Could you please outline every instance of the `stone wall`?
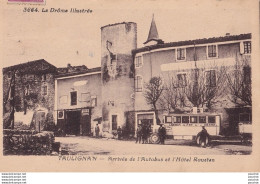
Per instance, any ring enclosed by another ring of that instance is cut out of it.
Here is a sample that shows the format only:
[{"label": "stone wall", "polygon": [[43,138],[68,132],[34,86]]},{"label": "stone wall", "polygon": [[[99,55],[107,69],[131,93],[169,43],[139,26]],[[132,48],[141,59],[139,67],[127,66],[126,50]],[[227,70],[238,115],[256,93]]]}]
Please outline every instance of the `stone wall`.
[{"label": "stone wall", "polygon": [[[47,109],[53,116],[55,91],[54,80],[54,73],[46,73],[41,72],[37,73],[26,73],[28,74],[20,73],[17,69],[16,72],[14,75],[14,71],[10,71],[3,74],[3,89],[4,109],[4,113],[10,113],[11,109],[10,103],[8,102],[8,98],[10,98],[10,91],[11,82],[13,83],[15,92],[14,93],[15,114],[24,113],[25,117],[28,111],[34,111],[38,108],[42,108]],[[19,123],[23,122],[23,119],[19,119],[15,118],[14,121]],[[47,88],[47,93],[44,93],[44,89],[45,85]],[[15,80],[12,81],[12,76],[15,76]],[[14,115],[14,117],[20,117],[20,115]]]},{"label": "stone wall", "polygon": [[9,130],[5,129],[4,131],[3,129],[3,154],[6,155],[49,155],[53,152],[52,146],[54,142],[54,136],[53,132],[45,132],[37,133],[36,131],[24,130]]},{"label": "stone wall", "polygon": [[101,74],[102,82],[102,103],[103,131],[112,133],[112,116],[116,116],[117,126],[125,127],[127,119],[126,120],[125,112],[134,110],[134,98],[133,100],[134,88],[133,61],[131,51],[137,47],[137,37],[136,33],[137,29],[136,24],[131,22],[121,23],[105,26],[101,28],[101,66],[102,76]]}]

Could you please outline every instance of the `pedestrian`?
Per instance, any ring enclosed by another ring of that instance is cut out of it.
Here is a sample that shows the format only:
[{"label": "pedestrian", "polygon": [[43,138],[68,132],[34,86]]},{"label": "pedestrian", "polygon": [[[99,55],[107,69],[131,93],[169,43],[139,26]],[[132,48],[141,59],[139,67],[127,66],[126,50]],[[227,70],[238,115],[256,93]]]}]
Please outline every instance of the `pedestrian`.
[{"label": "pedestrian", "polygon": [[136,131],[136,143],[140,143],[139,144],[141,143],[142,133],[142,129],[140,124],[139,124]]},{"label": "pedestrian", "polygon": [[207,143],[206,142],[207,137],[209,137],[209,135],[206,129],[205,130],[205,126],[202,126],[202,131],[198,134],[200,134],[200,140],[199,141],[201,146],[205,148]]},{"label": "pedestrian", "polygon": [[100,137],[99,136],[100,129],[98,125],[99,124],[96,124],[95,131],[96,138]]},{"label": "pedestrian", "polygon": [[146,132],[147,130],[147,143],[150,143],[150,135],[152,134],[152,130],[151,125],[150,123],[147,127]]},{"label": "pedestrian", "polygon": [[118,136],[118,140],[121,140],[122,136],[122,130],[120,126],[118,126],[117,132]]},{"label": "pedestrian", "polygon": [[159,138],[159,144],[165,144],[166,130],[165,128],[161,123],[160,126],[158,130]]},{"label": "pedestrian", "polygon": [[148,143],[147,142],[147,127],[144,123],[142,126],[142,144]]}]

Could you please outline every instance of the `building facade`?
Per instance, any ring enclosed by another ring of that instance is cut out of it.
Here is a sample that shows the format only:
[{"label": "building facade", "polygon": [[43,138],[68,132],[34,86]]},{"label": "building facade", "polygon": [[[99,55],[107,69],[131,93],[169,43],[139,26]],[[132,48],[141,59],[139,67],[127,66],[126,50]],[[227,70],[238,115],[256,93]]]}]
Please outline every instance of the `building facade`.
[{"label": "building facade", "polygon": [[[145,122],[154,124],[156,121],[156,116],[155,109],[147,104],[147,99],[145,98],[148,82],[154,77],[161,78],[163,91],[159,99],[156,103],[159,119],[158,123],[162,122],[162,114],[172,112],[188,112],[194,107],[200,108],[215,113],[220,113],[222,117],[221,128],[222,130],[232,134],[237,133],[238,124],[238,120],[234,121],[228,113],[229,109],[251,105],[249,100],[244,103],[239,103],[239,97],[233,96],[237,92],[241,92],[241,96],[251,98],[251,89],[248,91],[246,89],[242,90],[242,83],[244,82],[248,84],[248,88],[251,88],[251,38],[251,34],[232,35],[228,34],[222,37],[165,43],[159,38],[157,29],[154,20],[152,21],[148,37],[144,47],[132,50],[135,66],[135,124]],[[235,88],[231,89],[230,85]],[[239,91],[239,85],[241,90]]]},{"label": "building facade", "polygon": [[32,61],[4,68],[3,69],[3,102],[4,128],[12,128],[21,126],[26,125],[28,129],[29,127],[34,128],[39,131],[50,128],[46,126],[52,126],[54,122],[53,114],[54,106],[54,76],[56,73],[56,67],[52,65],[43,59],[40,60]]},{"label": "building facade", "polygon": [[57,130],[58,132],[64,135],[93,135],[94,131],[95,124],[102,122],[97,120],[99,120],[102,114],[101,112],[102,108],[101,91],[101,69],[100,67],[89,69],[85,66],[74,66],[68,65],[68,68],[59,68],[59,74],[55,76],[55,107]]},{"label": "building facade", "polygon": [[[40,60],[9,67],[3,69],[4,79],[3,87],[4,91],[4,105],[5,127],[13,126],[11,121],[16,113],[18,119],[23,119],[23,114],[28,114],[28,109],[34,111],[38,110],[48,115],[49,119],[55,119],[56,129],[65,135],[93,135],[95,124],[100,123],[101,133],[115,133],[119,126],[129,133],[134,133],[138,123],[158,124],[163,122],[163,114],[172,112],[183,113],[191,111],[194,107],[214,113],[220,113],[222,118],[221,124],[222,132],[226,131],[230,134],[236,134],[238,125],[239,119],[249,120],[251,116],[251,34],[232,35],[228,34],[222,37],[165,43],[160,39],[155,22],[153,17],[147,40],[143,43],[145,47],[137,48],[137,23],[129,22],[117,23],[101,27],[101,67],[89,69],[85,66],[68,66],[64,68],[57,68],[44,60]],[[153,78],[160,82],[161,93],[155,103],[147,103],[147,87]],[[31,113],[35,118],[40,120],[42,115]],[[37,127],[40,123],[36,124],[34,119],[32,124]],[[39,130],[44,128],[39,125]]]}]

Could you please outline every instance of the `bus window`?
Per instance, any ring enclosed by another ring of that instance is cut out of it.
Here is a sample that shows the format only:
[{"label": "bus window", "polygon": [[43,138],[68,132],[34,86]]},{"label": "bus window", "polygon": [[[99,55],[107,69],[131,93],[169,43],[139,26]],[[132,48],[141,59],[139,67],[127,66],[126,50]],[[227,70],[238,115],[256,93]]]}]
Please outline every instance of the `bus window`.
[{"label": "bus window", "polygon": [[174,123],[181,123],[181,116],[175,116],[174,119]]},{"label": "bus window", "polygon": [[189,116],[182,116],[182,123],[189,123]]},{"label": "bus window", "polygon": [[165,123],[172,123],[172,117],[170,116],[166,116],[165,119]]},{"label": "bus window", "polygon": [[199,116],[199,123],[206,123],[206,116]]},{"label": "bus window", "polygon": [[214,125],[216,121],[216,117],[214,116],[208,116],[208,123],[214,123]]},{"label": "bus window", "polygon": [[190,123],[197,123],[198,117],[196,116],[191,116],[190,119]]}]

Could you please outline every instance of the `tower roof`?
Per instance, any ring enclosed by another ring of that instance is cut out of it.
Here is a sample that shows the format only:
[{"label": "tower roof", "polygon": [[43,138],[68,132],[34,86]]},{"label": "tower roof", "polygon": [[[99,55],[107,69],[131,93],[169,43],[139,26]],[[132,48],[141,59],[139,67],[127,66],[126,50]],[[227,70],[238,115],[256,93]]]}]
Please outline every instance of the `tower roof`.
[{"label": "tower roof", "polygon": [[151,41],[158,41],[160,40],[159,37],[156,25],[154,18],[154,14],[153,16],[150,28],[148,37],[146,42],[143,43],[145,44]]}]

